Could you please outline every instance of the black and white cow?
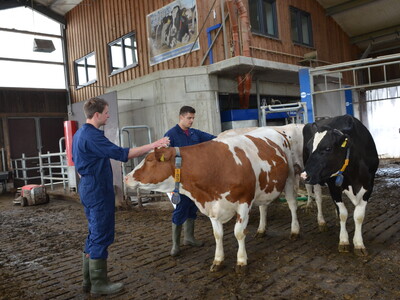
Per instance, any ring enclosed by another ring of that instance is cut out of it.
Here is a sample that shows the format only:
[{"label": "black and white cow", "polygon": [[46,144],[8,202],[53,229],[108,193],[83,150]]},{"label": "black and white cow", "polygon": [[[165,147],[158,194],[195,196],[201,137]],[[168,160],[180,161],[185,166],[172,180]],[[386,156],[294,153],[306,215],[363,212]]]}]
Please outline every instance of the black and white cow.
[{"label": "black and white cow", "polygon": [[171,12],[172,22],[170,29],[169,38],[170,36],[169,47],[171,48],[175,47],[177,43],[184,42],[182,43],[186,43],[188,42],[190,38],[189,27],[189,21],[186,16],[184,12],[179,6],[175,6],[172,10]]},{"label": "black and white cow", "polygon": [[342,193],[345,193],[355,206],[354,215],[355,229],[353,241],[355,254],[361,256],[367,255],[362,236],[362,227],[367,203],[373,189],[375,174],[379,163],[379,159],[374,141],[368,129],[357,119],[349,115],[344,115],[307,124],[303,129],[304,145],[303,151],[305,166],[305,171],[302,176],[307,184],[327,184],[331,195],[337,206],[340,222],[339,252],[349,252],[350,244],[346,224],[348,212],[342,200]]},{"label": "black and white cow", "polygon": [[156,48],[159,49],[166,44],[168,47],[170,39],[169,35],[170,33],[170,29],[172,25],[172,17],[170,16],[165,16],[161,21],[161,23],[156,26],[154,30],[155,34]]}]

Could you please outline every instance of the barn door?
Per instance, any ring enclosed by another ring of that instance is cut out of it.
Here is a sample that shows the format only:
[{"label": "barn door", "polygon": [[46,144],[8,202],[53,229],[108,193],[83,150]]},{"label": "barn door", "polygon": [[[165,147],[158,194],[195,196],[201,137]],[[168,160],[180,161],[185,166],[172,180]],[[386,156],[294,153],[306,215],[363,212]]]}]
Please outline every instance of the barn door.
[{"label": "barn door", "polygon": [[[20,159],[23,154],[27,157],[37,157],[38,155],[37,139],[36,122],[34,118],[9,118],[8,121],[9,136],[10,148],[10,157],[15,163],[15,159]],[[37,167],[38,161],[30,160],[26,160],[27,177],[36,177],[41,175],[37,170],[29,170],[29,168]],[[15,179],[14,182],[15,187],[19,187],[25,184],[22,179]],[[40,183],[40,179],[36,179],[29,182],[30,183]],[[21,171],[16,177],[22,178],[24,177]],[[23,166],[22,165],[21,161],[18,161],[19,167]],[[13,163],[13,170],[15,167]]]}]

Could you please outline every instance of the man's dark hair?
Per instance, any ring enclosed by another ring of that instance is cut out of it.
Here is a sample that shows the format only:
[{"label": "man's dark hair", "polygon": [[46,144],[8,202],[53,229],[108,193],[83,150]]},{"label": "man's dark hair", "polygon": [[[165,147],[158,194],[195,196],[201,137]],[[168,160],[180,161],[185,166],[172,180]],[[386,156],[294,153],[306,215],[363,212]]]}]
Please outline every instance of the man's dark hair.
[{"label": "man's dark hair", "polygon": [[184,115],[188,113],[190,113],[195,114],[196,112],[194,108],[190,106],[184,106],[182,107],[181,108],[179,114],[180,115]]},{"label": "man's dark hair", "polygon": [[85,115],[87,119],[92,119],[94,115],[96,112],[101,113],[103,112],[106,106],[108,106],[108,102],[103,99],[95,97],[86,101],[83,107]]}]

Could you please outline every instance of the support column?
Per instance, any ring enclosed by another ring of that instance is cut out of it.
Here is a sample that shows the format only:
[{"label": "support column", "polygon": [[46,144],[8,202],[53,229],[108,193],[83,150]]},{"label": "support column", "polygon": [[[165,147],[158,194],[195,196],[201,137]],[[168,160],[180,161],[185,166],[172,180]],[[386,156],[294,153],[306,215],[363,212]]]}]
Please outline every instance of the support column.
[{"label": "support column", "polygon": [[345,95],[345,100],[346,114],[348,114],[352,116],[354,116],[353,101],[353,99],[352,90],[346,90],[344,91]]},{"label": "support column", "polygon": [[306,103],[307,108],[307,112],[308,122],[310,123],[314,122],[314,116],[313,101],[312,92],[311,94],[313,82],[311,77],[310,76],[309,70],[308,68],[304,68],[299,70],[299,74],[300,90],[301,101]]}]

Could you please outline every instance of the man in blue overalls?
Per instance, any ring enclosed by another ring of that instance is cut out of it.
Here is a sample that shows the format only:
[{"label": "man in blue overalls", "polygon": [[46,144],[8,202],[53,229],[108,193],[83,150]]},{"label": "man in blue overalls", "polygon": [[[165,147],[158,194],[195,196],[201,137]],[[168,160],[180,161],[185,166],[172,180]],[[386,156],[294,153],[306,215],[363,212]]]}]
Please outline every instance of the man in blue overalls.
[{"label": "man in blue overalls", "polygon": [[121,148],[109,141],[98,127],[106,125],[109,114],[108,103],[104,100],[99,98],[91,98],[83,106],[87,122],[74,134],[72,149],[74,164],[80,177],[79,190],[80,199],[84,207],[85,214],[88,221],[88,232],[83,255],[83,291],[95,294],[111,294],[120,291],[123,287],[123,283],[112,283],[107,280],[107,261],[108,253],[107,248],[114,242],[115,210],[115,199],[113,183],[113,177],[110,158],[124,162],[131,158],[140,156],[155,148],[169,145],[168,138],[163,138],[151,144],[135,148]]},{"label": "man in blue overalls", "polygon": [[[177,204],[173,212],[172,219],[172,243],[171,256],[177,256],[180,251],[180,240],[182,225],[184,225],[184,244],[198,247],[203,245],[203,242],[199,241],[194,238],[194,221],[196,218],[198,209],[191,199],[184,195],[180,194],[181,201]],[[195,108],[188,106],[184,106],[180,109],[179,116],[179,122],[177,125],[166,132],[165,137],[169,137],[171,147],[180,147],[193,145],[207,141],[217,137],[211,134],[195,129],[191,128],[195,117]]]}]

